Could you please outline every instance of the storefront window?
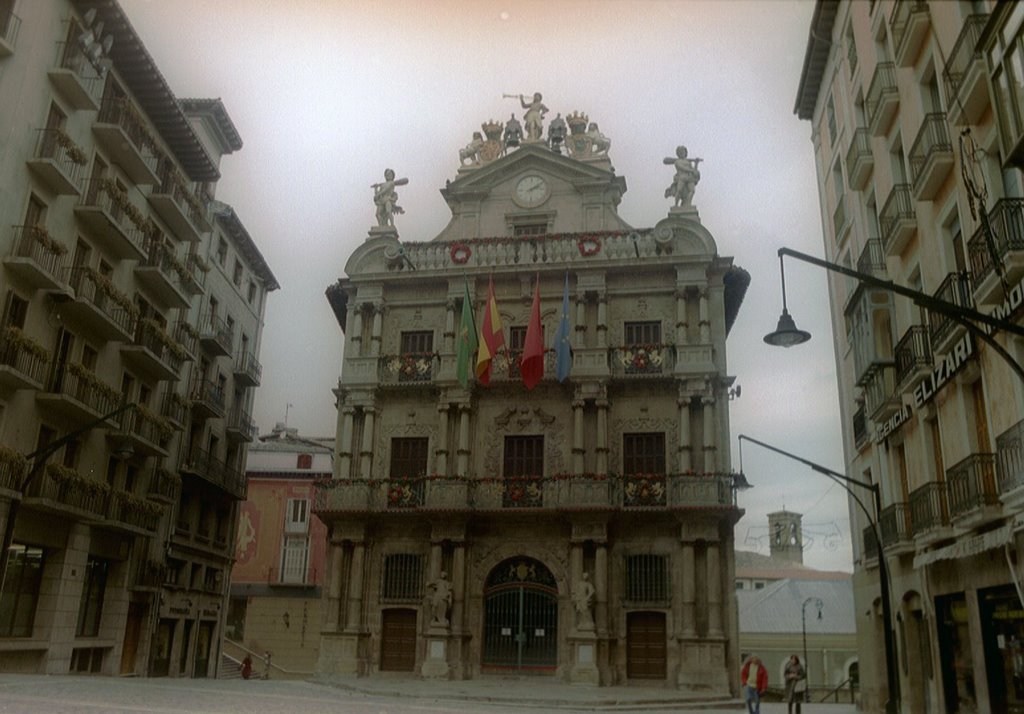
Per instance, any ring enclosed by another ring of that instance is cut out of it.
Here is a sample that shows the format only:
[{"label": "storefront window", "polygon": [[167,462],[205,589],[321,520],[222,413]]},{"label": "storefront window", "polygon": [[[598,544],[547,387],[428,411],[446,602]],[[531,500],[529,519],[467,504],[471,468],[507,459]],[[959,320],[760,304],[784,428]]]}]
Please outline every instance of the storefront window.
[{"label": "storefront window", "polygon": [[1024,712],[1024,607],[1015,588],[1011,585],[979,591],[979,603],[990,698],[990,710],[994,712]]},{"label": "storefront window", "polygon": [[977,710],[976,697],[968,622],[967,603],[964,593],[957,594],[936,598],[936,610],[938,625],[939,643],[943,673],[943,691],[946,704],[946,711],[950,714],[961,712],[973,712]]}]

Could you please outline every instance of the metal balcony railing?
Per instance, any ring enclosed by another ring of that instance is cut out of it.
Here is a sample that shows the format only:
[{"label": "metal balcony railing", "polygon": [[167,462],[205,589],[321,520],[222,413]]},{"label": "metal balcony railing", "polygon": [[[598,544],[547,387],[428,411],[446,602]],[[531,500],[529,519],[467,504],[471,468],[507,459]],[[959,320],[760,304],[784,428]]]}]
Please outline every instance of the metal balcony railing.
[{"label": "metal balcony railing", "polygon": [[979,284],[995,271],[997,265],[1001,265],[1009,253],[1024,251],[1024,198],[1000,199],[988,214],[988,220],[991,230],[992,244],[981,228],[975,231],[968,243],[968,253],[975,284]]},{"label": "metal balcony railing", "polygon": [[999,435],[996,440],[997,469],[1000,493],[1005,495],[1024,485],[1024,419]]},{"label": "metal balcony railing", "polygon": [[45,371],[48,360],[44,353],[43,348],[23,335],[20,330],[10,327],[0,329],[0,366],[6,366],[37,383],[42,384],[45,379]]},{"label": "metal balcony railing", "polygon": [[878,521],[884,548],[908,541],[911,537],[911,511],[909,505],[903,502],[897,502],[884,507]]},{"label": "metal balcony railing", "polygon": [[911,190],[909,184],[896,184],[892,189],[879,214],[879,220],[885,252],[890,255],[896,252],[900,236],[905,225],[916,222],[916,215]]},{"label": "metal balcony railing", "polygon": [[882,62],[877,64],[865,100],[865,111],[869,124],[875,124],[876,118],[886,103],[891,102],[898,102],[899,97],[896,79],[895,65],[891,62]]},{"label": "metal balcony railing", "polygon": [[66,249],[62,250],[63,246],[55,241],[43,226],[35,225],[30,226],[22,225],[13,226],[13,247],[11,256],[30,259],[37,265],[39,269],[56,282],[62,280],[62,276]]},{"label": "metal balcony railing", "polygon": [[[968,273],[949,273],[935,292],[934,297],[945,302],[954,304],[959,307],[974,308],[972,275]],[[945,341],[958,324],[955,320],[941,313],[931,311],[928,313],[931,343],[937,345]]]},{"label": "metal balcony railing", "polygon": [[858,449],[864,445],[868,440],[867,420],[863,403],[854,413],[852,418],[852,422],[854,438],[854,445]]},{"label": "metal balcony railing", "polygon": [[950,105],[955,105],[959,95],[963,81],[974,63],[984,61],[984,54],[978,45],[983,30],[988,20],[988,14],[975,14],[967,18],[947,60],[943,73]]},{"label": "metal balcony railing", "polygon": [[998,503],[998,493],[996,487],[996,455],[991,453],[976,453],[969,456],[947,470],[946,476],[949,510],[952,518],[963,516],[977,509]]},{"label": "metal balcony railing", "polygon": [[119,328],[122,332],[132,334],[136,317],[124,307],[131,303],[125,294],[109,287],[109,279],[86,267],[80,267],[69,270],[69,284],[74,291],[76,299],[89,304],[104,315]]},{"label": "metal balcony railing", "polygon": [[382,384],[404,384],[431,383],[435,377],[439,363],[439,354],[432,352],[412,352],[399,354],[382,356],[379,360],[379,379]]},{"label": "metal balcony railing", "polygon": [[915,375],[931,369],[932,363],[932,357],[928,331],[926,327],[921,325],[915,325],[910,327],[894,348],[894,356],[896,364],[896,378],[897,384],[904,385]]},{"label": "metal balcony railing", "polygon": [[911,513],[911,522],[914,535],[919,536],[929,531],[943,527],[949,523],[946,483],[932,482],[913,490],[910,495],[909,502]]},{"label": "metal balcony railing", "polygon": [[61,370],[55,374],[48,387],[49,392],[73,398],[91,410],[101,415],[113,412],[120,404],[121,396],[116,389],[102,381],[91,371],[79,365],[72,365]]},{"label": "metal balcony railing", "polygon": [[140,114],[131,101],[124,97],[108,97],[102,102],[97,119],[98,122],[118,125],[140,154],[145,156],[146,163],[150,165],[151,170],[156,171],[156,157],[150,153],[155,143]]},{"label": "metal balcony railing", "polygon": [[14,14],[10,8],[6,10],[0,10],[0,41],[13,48],[16,43],[21,23],[20,17]]},{"label": "metal balcony railing", "polygon": [[76,187],[80,187],[83,167],[87,162],[86,155],[82,148],[75,144],[62,129],[39,129],[39,136],[36,147],[35,158],[52,160],[68,182]]},{"label": "metal balcony railing", "polygon": [[914,190],[920,194],[928,168],[940,154],[944,154],[952,162],[952,143],[950,137],[945,113],[939,112],[925,115],[922,125],[913,143],[908,157],[914,184]]}]

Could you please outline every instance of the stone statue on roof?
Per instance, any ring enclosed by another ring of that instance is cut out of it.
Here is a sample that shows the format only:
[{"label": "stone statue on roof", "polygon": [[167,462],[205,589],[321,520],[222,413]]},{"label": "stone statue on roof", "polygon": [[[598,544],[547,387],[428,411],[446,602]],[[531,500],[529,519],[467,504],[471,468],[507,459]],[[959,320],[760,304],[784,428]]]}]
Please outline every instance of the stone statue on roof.
[{"label": "stone statue on roof", "polygon": [[548,142],[551,149],[557,153],[561,153],[561,147],[568,133],[568,128],[566,123],[559,112],[549,125],[548,130]]},{"label": "stone statue on roof", "polygon": [[521,124],[513,113],[505,125],[503,139],[504,147],[506,151],[510,148],[518,147],[522,141],[523,137],[523,130]]},{"label": "stone statue on roof", "polygon": [[548,111],[547,107],[542,103],[542,97],[541,93],[535,92],[531,101],[527,103],[523,95],[519,95],[519,97],[522,107],[527,110],[524,116],[524,122],[527,136],[525,141],[532,142],[538,142],[543,141],[543,117]]},{"label": "stone statue on roof", "polygon": [[698,170],[698,164],[703,160],[699,158],[689,159],[687,149],[683,144],[676,149],[676,157],[669,157],[664,159],[663,163],[667,165],[674,165],[676,172],[672,182],[665,192],[665,198],[674,198],[676,208],[692,206],[692,200],[696,186],[700,179],[700,174]]},{"label": "stone statue on roof", "polygon": [[465,166],[468,159],[470,165],[475,165],[479,163],[479,154],[485,143],[481,132],[474,132],[471,142],[459,151],[460,166]]},{"label": "stone statue on roof", "polygon": [[370,185],[374,192],[373,200],[376,207],[376,218],[378,227],[394,227],[393,215],[397,213],[401,214],[405,212],[397,203],[398,195],[395,187],[408,184],[408,178],[396,179],[394,170],[387,168],[384,175],[385,181]]}]

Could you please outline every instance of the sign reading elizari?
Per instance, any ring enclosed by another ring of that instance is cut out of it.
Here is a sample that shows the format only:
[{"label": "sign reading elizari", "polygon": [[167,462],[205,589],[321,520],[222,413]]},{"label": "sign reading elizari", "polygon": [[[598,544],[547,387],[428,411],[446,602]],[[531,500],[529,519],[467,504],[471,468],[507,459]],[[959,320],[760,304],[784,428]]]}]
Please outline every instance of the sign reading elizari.
[{"label": "sign reading elizari", "polygon": [[[913,393],[913,408],[919,409],[933,399],[938,392],[974,354],[974,344],[971,334],[967,333],[935,367],[930,375],[917,386]],[[1024,304],[1024,279],[1009,292],[1006,300],[991,312],[992,316],[998,319],[1007,320]],[[903,404],[899,410],[888,419],[877,426],[876,443],[880,443],[909,420],[912,414],[911,404]],[[991,334],[994,330],[986,326],[979,326]]]}]

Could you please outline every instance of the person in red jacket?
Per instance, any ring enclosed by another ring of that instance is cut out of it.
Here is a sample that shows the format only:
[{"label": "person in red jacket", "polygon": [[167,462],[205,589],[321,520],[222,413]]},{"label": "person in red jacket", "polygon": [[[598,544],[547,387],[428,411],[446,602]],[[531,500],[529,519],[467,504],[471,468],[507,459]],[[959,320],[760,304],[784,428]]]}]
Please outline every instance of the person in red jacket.
[{"label": "person in red jacket", "polygon": [[743,689],[743,693],[748,709],[748,714],[760,714],[760,697],[768,689],[768,676],[767,671],[759,657],[751,656],[744,664],[741,671],[741,682]]}]

